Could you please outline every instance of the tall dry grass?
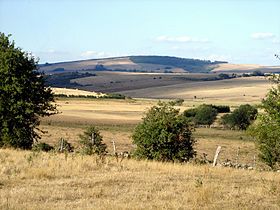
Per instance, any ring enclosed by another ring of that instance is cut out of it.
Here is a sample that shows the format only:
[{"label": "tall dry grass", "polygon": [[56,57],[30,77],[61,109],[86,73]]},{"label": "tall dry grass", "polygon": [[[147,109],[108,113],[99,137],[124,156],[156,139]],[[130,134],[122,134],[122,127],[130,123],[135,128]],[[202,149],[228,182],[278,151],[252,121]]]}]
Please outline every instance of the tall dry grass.
[{"label": "tall dry grass", "polygon": [[280,173],[251,171],[223,168],[214,168],[208,165],[200,166],[190,164],[164,163],[147,161],[125,160],[118,162],[113,157],[107,157],[103,160],[93,156],[83,156],[75,154],[33,153],[29,151],[2,150],[0,152],[0,209],[7,209],[134,209],[280,209]]}]

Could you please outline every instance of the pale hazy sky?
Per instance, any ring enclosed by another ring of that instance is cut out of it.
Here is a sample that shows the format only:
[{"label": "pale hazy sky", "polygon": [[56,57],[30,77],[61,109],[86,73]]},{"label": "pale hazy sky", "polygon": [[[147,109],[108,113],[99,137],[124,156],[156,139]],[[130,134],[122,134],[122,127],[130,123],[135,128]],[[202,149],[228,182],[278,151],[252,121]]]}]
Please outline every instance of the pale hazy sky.
[{"label": "pale hazy sky", "polygon": [[174,0],[70,0],[0,0],[0,31],[12,36],[18,46],[40,58],[40,63],[127,55],[164,55],[215,60],[224,60],[234,63],[253,63],[267,65],[280,65],[280,61],[274,58],[275,53],[280,54],[280,0]]}]

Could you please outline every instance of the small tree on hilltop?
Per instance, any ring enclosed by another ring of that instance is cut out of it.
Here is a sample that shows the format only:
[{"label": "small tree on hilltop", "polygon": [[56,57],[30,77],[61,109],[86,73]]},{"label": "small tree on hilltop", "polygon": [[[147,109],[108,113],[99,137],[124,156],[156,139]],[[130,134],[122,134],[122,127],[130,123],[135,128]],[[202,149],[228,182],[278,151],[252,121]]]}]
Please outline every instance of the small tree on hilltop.
[{"label": "small tree on hilltop", "polygon": [[188,161],[196,155],[196,153],[193,148],[195,141],[192,135],[192,129],[187,122],[187,120],[184,116],[179,114],[179,111],[169,104],[165,103],[159,103],[158,106],[154,106],[149,110],[144,118],[142,123],[138,124],[132,136],[133,142],[137,147],[134,153],[136,157],[141,158],[147,159],[151,159],[163,161],[177,161],[181,162]]},{"label": "small tree on hilltop", "polygon": [[280,169],[280,76],[272,76],[271,81],[276,85],[271,88],[265,98],[262,102],[261,107],[264,112],[259,114],[255,123],[250,127],[249,132],[256,140],[256,145],[259,150],[259,155],[260,159],[273,169]]},{"label": "small tree on hilltop", "polygon": [[27,53],[22,51],[20,48],[15,47],[14,42],[9,40],[9,37],[0,32],[0,146],[3,146],[26,149],[31,149],[33,142],[39,138],[39,134],[37,132],[40,121],[40,117],[48,116],[52,114],[56,113],[56,107],[51,103],[55,100],[50,88],[46,88],[44,79],[42,74],[37,71],[37,61],[35,61],[34,57]]},{"label": "small tree on hilltop", "polygon": [[90,155],[94,154],[103,155],[107,153],[107,148],[106,144],[103,143],[103,138],[100,133],[100,132],[95,126],[91,126],[85,131],[83,135],[80,135],[80,142],[82,146],[82,149],[85,154]]}]

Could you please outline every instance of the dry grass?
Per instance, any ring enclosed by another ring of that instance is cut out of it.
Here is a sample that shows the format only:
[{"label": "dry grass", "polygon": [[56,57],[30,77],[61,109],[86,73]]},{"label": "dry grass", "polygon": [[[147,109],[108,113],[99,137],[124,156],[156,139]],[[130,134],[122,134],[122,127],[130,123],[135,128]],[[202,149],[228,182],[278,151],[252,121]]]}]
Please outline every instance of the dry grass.
[{"label": "dry grass", "polygon": [[[99,127],[104,138],[104,141],[108,146],[110,152],[112,149],[112,139],[117,143],[117,151],[131,151],[133,148],[131,136],[134,128],[141,120],[141,118],[146,110],[158,102],[154,100],[108,100],[86,99],[61,99],[57,101],[61,114],[48,118],[43,119],[42,129],[49,132],[42,136],[42,141],[55,145],[62,136],[74,145],[78,147],[79,134],[82,134],[86,127],[90,125],[95,125]],[[238,147],[240,147],[240,153],[239,162],[244,163],[252,163],[255,155],[257,155],[253,142],[246,136],[244,132],[213,129],[207,129],[199,128],[194,134],[198,142],[196,146],[199,156],[206,152],[211,160],[218,145],[222,146],[221,160],[227,160],[225,159],[235,160]],[[187,100],[182,106],[178,107],[182,110],[192,107],[194,103]]]},{"label": "dry grass", "polygon": [[56,103],[60,112],[60,113],[52,117],[43,119],[43,121],[54,122],[52,121],[65,123],[86,124],[127,124],[136,123],[140,121],[143,114],[147,109],[153,105],[157,104],[157,101],[145,100],[124,100],[90,99],[84,99],[66,98],[56,100]]},{"label": "dry grass", "polygon": [[82,156],[75,154],[63,155],[7,150],[0,150],[0,209],[7,209],[124,209],[280,209],[280,173],[237,170],[224,168],[213,168],[209,166],[197,166],[189,164],[185,165],[144,161],[126,160],[117,163],[114,158],[106,157],[102,162],[98,157]]}]

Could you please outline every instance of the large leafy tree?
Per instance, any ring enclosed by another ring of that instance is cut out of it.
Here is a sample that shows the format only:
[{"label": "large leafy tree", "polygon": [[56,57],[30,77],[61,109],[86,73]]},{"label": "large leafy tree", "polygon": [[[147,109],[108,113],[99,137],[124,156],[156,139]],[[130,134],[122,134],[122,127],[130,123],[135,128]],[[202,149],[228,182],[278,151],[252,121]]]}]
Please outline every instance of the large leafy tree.
[{"label": "large leafy tree", "polygon": [[40,117],[47,116],[56,113],[56,107],[51,103],[55,100],[50,88],[46,88],[44,79],[42,74],[37,71],[37,62],[32,55],[23,51],[19,48],[15,46],[14,41],[10,41],[10,36],[6,36],[5,34],[0,32],[0,146],[12,147],[16,148],[29,149],[32,147],[33,142],[39,138],[38,130],[38,126],[40,122]]},{"label": "large leafy tree", "polygon": [[269,166],[274,169],[280,169],[280,75],[276,76],[272,76],[271,81],[275,84],[269,91],[265,99],[263,99],[261,106],[263,112],[259,114],[255,123],[250,128],[250,134],[255,137],[256,141],[257,148],[259,149],[259,158],[263,161]]},{"label": "large leafy tree", "polygon": [[163,161],[176,161],[183,162],[187,161],[195,156],[196,154],[193,147],[195,142],[195,140],[192,135],[192,127],[187,123],[187,118],[179,114],[179,111],[169,104],[160,102],[158,106],[153,106],[147,113],[143,120],[136,128],[133,134],[133,143],[137,146],[135,152],[136,157],[141,158],[147,159],[151,159]]}]

